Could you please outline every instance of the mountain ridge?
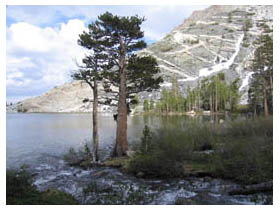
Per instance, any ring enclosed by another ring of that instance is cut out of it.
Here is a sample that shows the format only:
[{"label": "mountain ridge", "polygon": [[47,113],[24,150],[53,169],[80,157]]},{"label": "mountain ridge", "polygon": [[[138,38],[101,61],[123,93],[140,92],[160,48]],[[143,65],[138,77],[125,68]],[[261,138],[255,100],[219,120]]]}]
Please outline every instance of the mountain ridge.
[{"label": "mountain ridge", "polygon": [[[172,79],[176,76],[181,90],[183,93],[188,85],[195,88],[197,81],[203,78],[212,76],[220,72],[224,72],[227,81],[232,81],[238,77],[241,79],[240,86],[240,90],[244,93],[240,103],[246,103],[248,86],[252,73],[249,68],[255,47],[253,43],[263,31],[258,25],[264,23],[272,27],[273,25],[273,7],[268,5],[254,6],[256,5],[222,5],[224,6],[215,5],[202,10],[194,11],[190,17],[186,19],[163,38],[157,42],[150,45],[138,53],[140,55],[152,55],[157,59],[164,81],[161,88],[170,88]],[[85,84],[76,81],[53,89],[42,95],[31,99],[27,99],[18,103],[17,110],[27,112],[91,112],[91,102],[82,103],[84,98],[91,98],[92,93],[89,87]],[[161,90],[150,93],[139,93],[140,102],[147,98],[159,99]],[[103,105],[99,107],[99,112],[114,112],[114,109]]]}]

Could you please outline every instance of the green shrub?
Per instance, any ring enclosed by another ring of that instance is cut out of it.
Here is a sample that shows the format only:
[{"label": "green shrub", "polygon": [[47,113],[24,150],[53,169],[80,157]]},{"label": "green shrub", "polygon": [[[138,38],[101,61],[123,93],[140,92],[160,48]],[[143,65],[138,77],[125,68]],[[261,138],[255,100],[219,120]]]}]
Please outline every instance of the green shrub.
[{"label": "green shrub", "polygon": [[[164,127],[151,133],[146,127],[143,133],[142,141],[149,140],[149,149],[144,152],[140,150],[129,162],[127,167],[127,171],[136,175],[140,172],[144,173],[144,177],[178,177],[186,175],[184,168],[186,165],[193,170],[202,170],[218,177],[233,179],[241,183],[249,184],[272,180],[272,171],[273,125],[272,118],[257,118],[245,120],[243,119],[236,120],[222,124],[209,124],[189,121],[182,124],[175,124],[172,126]],[[206,150],[213,150],[212,153],[205,153]]]},{"label": "green shrub", "polygon": [[254,136],[266,138],[270,138],[272,141],[273,135],[273,122],[272,118],[265,118],[259,117],[254,119],[238,120],[231,122],[230,124],[224,132],[223,136],[230,137],[250,137]]},{"label": "green shrub", "polygon": [[45,204],[49,205],[70,204],[78,204],[78,202],[74,199],[72,195],[57,190],[51,189],[43,192],[39,192],[33,184],[33,179],[30,173],[26,169],[26,167],[22,167],[21,169],[17,170],[8,170],[6,173],[6,201],[7,205],[40,205]]},{"label": "green shrub", "polygon": [[150,177],[154,178],[159,177],[178,177],[182,175],[183,174],[183,170],[182,165],[178,162],[171,160],[162,153],[163,154],[149,154],[143,155],[139,154],[134,157],[129,163],[127,171],[136,175],[140,172],[143,173],[144,178],[145,177]]},{"label": "green shrub", "polygon": [[250,46],[251,45],[247,42],[243,42],[242,46],[246,48]]},{"label": "green shrub", "polygon": [[258,137],[254,136],[250,137],[237,139],[231,139],[223,149],[216,153],[214,159],[213,157],[213,162],[215,166],[215,171],[217,175],[221,177],[233,179],[242,183],[247,184],[252,184],[264,182],[272,180],[272,176],[273,172],[272,167],[273,162],[272,151],[272,142],[268,139],[263,139],[263,137]]},{"label": "green shrub", "polygon": [[89,147],[88,143],[85,143],[85,145],[77,151],[73,148],[69,148],[69,152],[64,155],[64,159],[67,164],[71,166],[75,166],[80,167],[85,169],[90,167],[93,163],[93,157],[92,152]]},{"label": "green shrub", "polygon": [[129,163],[127,169],[131,173],[136,174],[140,172],[144,173],[146,177],[178,177],[183,175],[183,164],[187,161],[194,161],[195,158],[194,151],[202,151],[214,148],[216,138],[213,132],[211,132],[211,127],[194,122],[191,122],[175,128],[171,126],[167,128],[162,128],[154,132],[150,135],[147,131],[147,127],[144,128],[141,146],[146,145],[147,140],[147,136],[150,142],[147,150],[139,149],[138,153],[135,155]]},{"label": "green shrub", "polygon": [[152,148],[152,134],[148,126],[146,124],[143,130],[143,138],[142,136],[141,141],[140,152],[143,154],[147,154],[151,152]]},{"label": "green shrub", "polygon": [[273,170],[273,123],[271,118],[257,118],[253,120],[240,120],[232,122],[228,128],[224,132],[220,138],[221,145],[214,155],[212,162],[215,167],[215,173],[219,176],[236,180],[246,184],[253,184],[272,180]]}]

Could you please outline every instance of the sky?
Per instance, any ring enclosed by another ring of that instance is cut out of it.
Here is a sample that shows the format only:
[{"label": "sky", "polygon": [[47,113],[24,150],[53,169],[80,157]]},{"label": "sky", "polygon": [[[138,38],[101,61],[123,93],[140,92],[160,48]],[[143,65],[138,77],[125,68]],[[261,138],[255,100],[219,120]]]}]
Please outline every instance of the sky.
[{"label": "sky", "polygon": [[77,44],[78,35],[84,31],[89,23],[96,20],[99,15],[107,11],[115,15],[126,16],[138,15],[147,19],[142,25],[145,37],[145,41],[150,44],[159,40],[190,16],[193,11],[203,9],[209,6],[165,5],[161,5],[153,6],[149,5],[141,6],[114,6],[107,5],[103,6],[99,5],[85,6],[26,6],[6,5],[6,98],[7,102],[16,102],[28,98],[40,95],[52,88],[71,81],[71,73],[77,68],[76,61],[80,61],[85,54],[85,50]]}]

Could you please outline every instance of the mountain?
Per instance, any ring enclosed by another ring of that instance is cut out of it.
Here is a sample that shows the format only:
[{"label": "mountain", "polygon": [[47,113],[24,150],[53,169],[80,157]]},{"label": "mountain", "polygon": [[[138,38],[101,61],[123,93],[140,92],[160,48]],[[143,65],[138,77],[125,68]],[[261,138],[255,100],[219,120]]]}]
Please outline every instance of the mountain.
[{"label": "mountain", "polygon": [[[196,11],[180,25],[173,30],[161,40],[151,45],[139,54],[146,54],[154,56],[158,60],[165,83],[161,86],[170,88],[172,79],[175,75],[183,91],[187,85],[195,86],[200,78],[213,76],[218,72],[224,72],[227,80],[232,81],[238,77],[241,79],[240,90],[246,93],[250,76],[252,74],[248,68],[251,62],[255,48],[253,43],[261,34],[263,29],[259,26],[264,23],[272,27],[273,15],[272,6],[232,6],[228,5],[224,6],[213,6],[201,11]],[[244,94],[241,103],[246,103],[246,94]]]},{"label": "mountain", "polygon": [[[75,82],[65,84],[61,86],[53,88],[44,94],[40,96],[24,100],[16,104],[16,109],[15,106],[6,108],[11,111],[26,112],[92,112],[92,103],[86,100],[92,98],[93,93],[91,88],[85,83],[81,81],[73,81]],[[103,105],[98,107],[98,112],[110,112],[114,111],[114,107],[111,107],[107,105]],[[100,95],[104,95],[105,94],[101,86],[99,89]]]},{"label": "mountain", "polygon": [[[226,5],[222,6],[212,6],[204,10],[196,11],[180,25],[174,29],[161,40],[149,46],[137,54],[142,55],[153,55],[157,60],[161,70],[161,75],[164,79],[163,87],[170,88],[172,79],[176,77],[183,93],[187,85],[193,87],[197,85],[198,81],[205,77],[210,77],[219,72],[224,72],[227,81],[232,81],[238,77],[240,78],[240,89],[243,93],[241,103],[246,103],[247,99],[247,94],[249,80],[252,73],[248,67],[251,62],[255,48],[253,43],[260,35],[263,29],[260,25],[265,24],[272,28],[273,24],[273,7],[264,5],[259,6],[253,5],[247,5],[237,6]],[[74,82],[53,89],[41,96],[19,102],[16,108],[20,111],[35,112],[91,112],[91,102],[83,103],[83,98],[91,98],[92,95],[91,90],[87,85],[80,82]],[[149,93],[140,93],[139,97],[142,102],[144,98],[152,98],[156,101],[160,96],[160,90]],[[101,105],[99,111],[103,112],[114,111],[114,109]]]}]

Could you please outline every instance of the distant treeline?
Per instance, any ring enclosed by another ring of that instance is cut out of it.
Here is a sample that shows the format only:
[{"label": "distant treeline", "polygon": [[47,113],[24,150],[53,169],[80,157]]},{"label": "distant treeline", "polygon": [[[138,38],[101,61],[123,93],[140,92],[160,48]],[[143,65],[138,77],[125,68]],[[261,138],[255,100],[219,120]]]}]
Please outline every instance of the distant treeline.
[{"label": "distant treeline", "polygon": [[212,112],[217,112],[226,110],[231,111],[236,111],[238,103],[240,98],[239,87],[239,78],[230,83],[226,82],[224,73],[220,73],[210,78],[206,78],[202,80],[198,80],[197,87],[191,89],[190,86],[187,86],[185,94],[181,92],[176,78],[173,78],[171,90],[168,90],[165,88],[162,90],[160,99],[155,103],[152,98],[148,101],[147,99],[143,102],[144,112],[155,112],[159,113],[180,112],[196,111],[209,110]]}]

